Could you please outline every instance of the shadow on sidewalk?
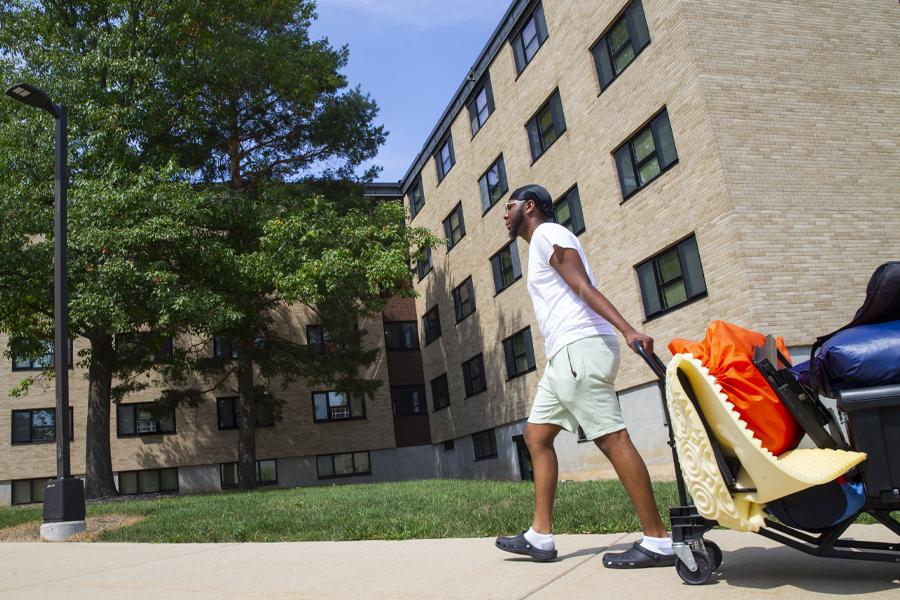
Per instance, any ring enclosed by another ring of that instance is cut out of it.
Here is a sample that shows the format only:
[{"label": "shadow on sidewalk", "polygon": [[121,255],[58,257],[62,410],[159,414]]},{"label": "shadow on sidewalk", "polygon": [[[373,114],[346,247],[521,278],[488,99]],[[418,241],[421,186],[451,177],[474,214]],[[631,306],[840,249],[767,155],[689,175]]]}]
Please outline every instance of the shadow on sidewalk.
[{"label": "shadow on sidewalk", "polygon": [[810,592],[838,595],[855,595],[892,590],[900,591],[900,566],[892,563],[816,557],[807,555],[787,547],[766,548],[758,547],[748,547],[725,552],[723,564],[717,578],[731,586],[763,590],[769,590],[787,586],[791,586]]}]

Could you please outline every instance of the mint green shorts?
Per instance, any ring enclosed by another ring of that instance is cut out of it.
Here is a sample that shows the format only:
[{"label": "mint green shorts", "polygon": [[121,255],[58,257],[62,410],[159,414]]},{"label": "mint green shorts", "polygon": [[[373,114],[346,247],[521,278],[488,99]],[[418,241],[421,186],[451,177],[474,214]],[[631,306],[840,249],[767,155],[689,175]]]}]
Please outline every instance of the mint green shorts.
[{"label": "mint green shorts", "polygon": [[619,344],[616,335],[596,335],[572,342],[558,351],[550,360],[539,383],[528,422],[538,424],[554,424],[574,433],[579,425],[588,440],[596,439],[625,428],[614,383],[620,360]]}]

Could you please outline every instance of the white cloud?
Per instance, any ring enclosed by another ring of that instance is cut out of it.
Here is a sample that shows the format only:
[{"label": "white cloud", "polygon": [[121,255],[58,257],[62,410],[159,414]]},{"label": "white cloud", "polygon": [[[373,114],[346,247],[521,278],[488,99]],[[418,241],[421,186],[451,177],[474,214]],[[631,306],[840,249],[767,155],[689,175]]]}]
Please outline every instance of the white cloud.
[{"label": "white cloud", "polygon": [[396,25],[425,29],[429,29],[438,25],[452,25],[483,20],[485,8],[493,14],[499,9],[504,11],[512,0],[319,0],[319,6],[340,8],[359,12],[361,17],[368,16],[386,20]]}]

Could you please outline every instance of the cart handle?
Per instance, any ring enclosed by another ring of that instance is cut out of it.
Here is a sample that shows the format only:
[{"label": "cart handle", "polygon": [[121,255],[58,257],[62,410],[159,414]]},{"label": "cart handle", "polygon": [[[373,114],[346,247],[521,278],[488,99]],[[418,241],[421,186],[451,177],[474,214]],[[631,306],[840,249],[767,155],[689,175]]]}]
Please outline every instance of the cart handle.
[{"label": "cart handle", "polygon": [[660,381],[660,382],[664,382],[666,373],[666,367],[659,357],[654,353],[648,353],[644,348],[640,341],[636,340],[633,344],[634,349],[648,365]]}]

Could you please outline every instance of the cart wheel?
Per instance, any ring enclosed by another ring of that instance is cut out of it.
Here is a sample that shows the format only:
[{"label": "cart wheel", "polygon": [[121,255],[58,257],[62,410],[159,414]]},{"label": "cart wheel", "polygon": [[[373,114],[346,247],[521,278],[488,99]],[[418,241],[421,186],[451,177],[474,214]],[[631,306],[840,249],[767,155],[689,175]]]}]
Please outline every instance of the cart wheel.
[{"label": "cart wheel", "polygon": [[719,546],[715,543],[708,540],[704,540],[704,545],[708,555],[712,563],[712,570],[717,571],[721,565],[723,560],[723,553]]},{"label": "cart wheel", "polygon": [[682,580],[686,583],[692,585],[701,585],[705,584],[710,580],[713,570],[712,563],[709,557],[704,553],[694,550],[692,553],[697,566],[697,570],[692,572],[681,560],[676,560],[676,571]]}]

